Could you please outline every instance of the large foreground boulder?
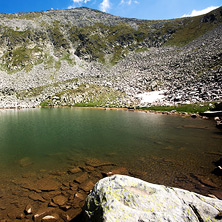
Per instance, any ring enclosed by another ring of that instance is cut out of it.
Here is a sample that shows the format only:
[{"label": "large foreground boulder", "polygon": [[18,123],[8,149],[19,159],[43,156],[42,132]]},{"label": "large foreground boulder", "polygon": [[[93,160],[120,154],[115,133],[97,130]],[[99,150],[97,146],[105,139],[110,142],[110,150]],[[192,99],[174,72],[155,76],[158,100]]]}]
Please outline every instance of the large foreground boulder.
[{"label": "large foreground boulder", "polygon": [[87,221],[94,221],[99,222],[103,221],[114,222],[129,222],[133,221],[140,222],[153,221],[151,222],[162,221],[160,222],[167,221],[177,222],[188,221],[196,221],[200,222],[207,221],[222,221],[221,213],[222,207],[222,201],[215,198],[206,197],[198,194],[181,189],[152,184],[132,177],[119,175],[113,175],[115,176],[108,177],[101,180],[95,185],[92,191],[88,196],[86,200],[85,209],[84,213]]}]

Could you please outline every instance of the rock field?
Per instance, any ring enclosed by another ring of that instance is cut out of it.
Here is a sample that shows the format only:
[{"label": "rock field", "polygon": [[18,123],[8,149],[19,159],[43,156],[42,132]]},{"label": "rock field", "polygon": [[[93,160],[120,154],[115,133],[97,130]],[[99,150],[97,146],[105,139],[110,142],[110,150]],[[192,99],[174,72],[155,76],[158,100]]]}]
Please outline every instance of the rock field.
[{"label": "rock field", "polygon": [[[189,175],[179,171],[183,167],[175,161],[171,161],[172,168],[177,168],[177,174],[172,178],[168,175],[172,172],[167,173],[162,170],[170,161],[162,158],[152,157],[146,161],[150,162],[159,169],[137,170],[133,168],[122,166],[112,162],[103,161],[95,158],[85,158],[78,160],[71,155],[66,160],[68,166],[61,169],[41,170],[35,171],[31,169],[34,164],[30,158],[26,157],[21,159],[18,166],[20,173],[12,177],[9,172],[8,176],[1,173],[0,205],[0,221],[18,222],[22,221],[26,222],[31,221],[85,221],[83,214],[85,210],[92,214],[94,210],[94,201],[106,196],[104,204],[110,204],[109,198],[115,199],[115,203],[124,199],[123,194],[126,194],[126,200],[129,206],[127,207],[123,204],[125,210],[129,209],[134,214],[135,218],[139,215],[137,210],[139,206],[133,204],[139,204],[144,198],[142,187],[146,187],[146,181],[153,183],[166,183],[165,179],[167,178],[167,187],[153,184],[148,190],[156,190],[155,194],[150,196],[151,200],[155,200],[159,194],[162,202],[166,208],[167,202],[181,203],[174,212],[179,212],[178,215],[186,215],[187,210],[181,213],[181,208],[191,210],[190,218],[194,219],[196,216],[189,204],[196,207],[202,218],[209,212],[209,216],[213,218],[219,214],[222,196],[221,189],[221,177],[216,177],[212,180],[195,173]],[[172,186],[197,192],[206,196],[205,197],[188,191],[170,188]],[[205,212],[201,211],[200,204],[204,204],[208,201],[207,207]],[[158,201],[153,201],[153,210],[157,211]],[[161,216],[158,210],[157,214],[149,214],[150,218]],[[138,192],[135,184],[144,184]],[[163,208],[166,217],[170,217],[174,214],[167,214],[165,208]],[[118,176],[115,174],[131,176],[136,178],[126,179],[130,177]],[[218,208],[212,207],[212,203],[219,203]],[[106,214],[115,218],[116,214]],[[153,170],[159,176],[153,176]],[[118,211],[120,216],[123,216],[123,212]],[[117,188],[121,188],[119,193],[116,192]],[[100,180],[101,180],[94,188],[92,187]],[[187,204],[182,204],[184,199]],[[114,192],[117,196],[111,196]],[[170,199],[174,194],[174,200]],[[144,212],[140,210],[141,216]],[[193,205],[190,199],[194,200]],[[89,193],[93,188],[93,193]],[[96,204],[100,205],[102,203],[98,202]],[[109,190],[107,185],[110,184]],[[93,219],[90,221],[98,221]]]},{"label": "rock field", "polygon": [[[150,21],[122,18],[85,8],[78,9],[29,13],[1,14],[0,29],[0,107],[4,108],[15,107],[35,107],[41,104],[48,105],[73,105],[114,106],[119,107],[132,106],[149,106],[149,102],[142,102],[138,95],[145,92],[165,90],[165,97],[161,100],[153,101],[152,105],[158,104],[165,105],[181,103],[191,103],[222,100],[222,68],[221,64],[222,50],[222,41],[221,8],[207,15],[193,19],[187,18],[176,20]],[[182,46],[180,41],[176,44],[170,43],[176,39],[181,31],[185,32],[190,23],[195,24],[195,37]],[[197,35],[199,29],[204,31],[202,35]],[[97,96],[105,94],[104,98]]]}]

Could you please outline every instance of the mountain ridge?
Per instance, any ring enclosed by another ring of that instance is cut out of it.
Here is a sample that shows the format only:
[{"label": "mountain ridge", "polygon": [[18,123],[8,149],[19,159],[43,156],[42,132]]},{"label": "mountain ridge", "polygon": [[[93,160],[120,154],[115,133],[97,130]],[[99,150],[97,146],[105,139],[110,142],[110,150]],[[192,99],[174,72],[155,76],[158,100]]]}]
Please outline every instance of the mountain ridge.
[{"label": "mountain ridge", "polygon": [[[115,16],[96,10],[83,7],[82,8],[41,12],[6,14],[0,14],[0,76],[2,80],[0,86],[1,107],[14,107],[35,106],[42,103],[52,105],[75,105],[118,106],[142,105],[137,95],[151,90],[167,90],[166,94],[174,95],[177,89],[172,93],[168,86],[169,81],[164,79],[172,68],[170,59],[174,60],[178,59],[171,53],[182,51],[183,60],[178,62],[184,74],[184,79],[190,78],[189,69],[184,60],[192,67],[192,74],[198,78],[207,70],[211,73],[215,70],[209,71],[211,67],[220,67],[221,55],[221,45],[219,41],[222,21],[222,7],[202,16],[159,21],[132,19]],[[178,93],[164,103],[196,101],[200,102],[212,100],[222,100],[219,88],[215,97],[204,98],[198,95],[194,99],[184,96],[185,99],[179,99]],[[131,61],[134,57],[139,58],[137,67],[133,66]],[[106,95],[106,99],[102,98],[96,98],[95,92]],[[212,56],[205,63],[203,52]],[[156,54],[158,49],[164,58],[160,61]],[[202,38],[202,43],[210,46],[201,46],[200,42],[201,36],[206,36],[206,41]],[[149,54],[151,60],[144,64],[140,59],[146,60]],[[177,79],[180,74],[175,71],[175,75],[171,80]],[[127,64],[128,68],[121,67],[122,61]],[[156,58],[159,62],[160,71],[155,63]],[[138,84],[137,80],[143,78],[147,79]],[[214,35],[206,33],[214,33],[212,30],[217,30]],[[194,61],[193,66],[188,56]],[[153,61],[149,68],[144,68]],[[185,89],[182,94],[189,94]],[[135,72],[135,76],[131,76],[131,72]],[[200,54],[194,55],[195,50]],[[195,68],[196,64],[202,68]],[[140,69],[144,69],[142,75]],[[182,81],[180,87],[184,87]],[[222,75],[219,74],[219,81]],[[187,84],[191,84],[186,79]],[[161,70],[164,66],[165,71]]]}]

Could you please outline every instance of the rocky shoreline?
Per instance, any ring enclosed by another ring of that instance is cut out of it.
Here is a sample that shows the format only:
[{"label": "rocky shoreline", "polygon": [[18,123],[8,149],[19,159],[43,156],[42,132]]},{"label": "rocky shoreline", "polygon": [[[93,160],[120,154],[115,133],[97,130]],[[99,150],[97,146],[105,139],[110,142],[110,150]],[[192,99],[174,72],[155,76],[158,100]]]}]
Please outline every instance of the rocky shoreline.
[{"label": "rocky shoreline", "polygon": [[50,109],[55,108],[80,109],[89,109],[108,110],[118,110],[138,112],[150,113],[168,115],[172,115],[179,116],[196,118],[209,119],[209,117],[207,117],[198,113],[192,114],[194,113],[182,112],[177,112],[176,110],[168,111],[161,111],[149,110],[145,110],[139,107],[135,109],[134,107],[123,108],[117,107],[111,107],[113,108],[107,107],[89,107],[91,106],[83,107],[78,107],[72,106],[74,107],[68,106],[48,106],[40,107],[42,106],[38,106],[34,107],[0,107],[0,110],[13,110],[32,109],[43,109],[48,108]]},{"label": "rocky shoreline", "polygon": [[[73,160],[69,156],[69,166],[66,168],[55,170],[37,172],[29,170],[21,175],[13,178],[7,177],[1,179],[0,204],[0,221],[52,221],[48,219],[54,218],[54,221],[81,221],[83,217],[81,212],[85,204],[85,199],[96,183],[102,178],[116,174],[127,175],[142,179],[149,182],[182,188],[212,197],[222,199],[221,183],[217,183],[221,180],[210,179],[205,176],[196,174],[184,175],[179,174],[171,180],[168,174],[168,182],[164,181],[167,178],[161,177],[155,178],[149,175],[149,170],[140,171],[122,166],[115,163],[102,161],[94,158],[81,160]],[[177,168],[181,166],[162,158],[153,157],[149,160],[156,166],[162,167],[169,164]],[[27,159],[23,159],[19,161],[21,168],[27,170],[30,166],[30,161]]]}]

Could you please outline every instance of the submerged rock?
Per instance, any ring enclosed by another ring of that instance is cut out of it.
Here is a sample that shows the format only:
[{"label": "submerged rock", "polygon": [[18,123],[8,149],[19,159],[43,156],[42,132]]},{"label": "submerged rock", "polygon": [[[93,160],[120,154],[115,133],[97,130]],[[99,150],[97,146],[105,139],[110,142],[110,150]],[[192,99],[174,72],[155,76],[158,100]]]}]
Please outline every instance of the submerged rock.
[{"label": "submerged rock", "polygon": [[220,129],[222,129],[222,120],[216,122],[216,127]]},{"label": "submerged rock", "polygon": [[54,210],[54,208],[43,208],[39,209],[35,214],[34,217],[34,221],[37,221],[35,222],[40,221],[41,221],[42,218],[43,220],[43,217],[50,216],[50,214],[52,214]]},{"label": "submerged rock", "polygon": [[198,194],[181,189],[152,184],[132,177],[119,175],[113,175],[115,176],[108,177],[101,180],[95,185],[92,191],[88,196],[86,200],[84,213],[87,221],[107,221],[111,222],[118,221],[124,222],[135,221],[172,221],[176,222],[187,221],[213,221],[217,219],[222,209],[222,200],[203,196]]},{"label": "submerged rock", "polygon": [[212,172],[214,174],[218,176],[222,176],[222,158],[221,158],[217,161],[213,163],[217,166],[216,167]]},{"label": "submerged rock", "polygon": [[43,191],[53,191],[59,189],[60,185],[58,182],[52,179],[48,179],[42,178],[43,179],[39,179],[36,183],[36,185],[38,188],[39,189]]},{"label": "submerged rock", "polygon": [[27,167],[33,164],[33,162],[31,158],[29,157],[25,157],[23,158],[18,161],[20,166],[23,167]]},{"label": "submerged rock", "polygon": [[222,167],[221,166],[217,166],[213,171],[212,173],[218,176],[222,176]]},{"label": "submerged rock", "polygon": [[127,169],[123,167],[115,167],[117,168],[112,168],[111,171],[104,173],[105,176],[111,176],[115,174],[128,175],[129,173]]},{"label": "submerged rock", "polygon": [[76,178],[75,181],[80,184],[84,182],[88,179],[88,173],[83,173],[83,174]]},{"label": "submerged rock", "polygon": [[18,183],[23,188],[27,189],[31,191],[36,191],[34,192],[40,193],[44,191],[54,191],[59,189],[60,187],[60,183],[57,181],[53,179],[46,178],[42,178],[37,180],[24,179]]},{"label": "submerged rock", "polygon": [[73,168],[68,170],[68,173],[73,174],[75,174],[81,172],[81,169],[79,167],[75,167]]},{"label": "submerged rock", "polygon": [[86,192],[90,192],[88,191],[92,190],[93,186],[94,188],[94,183],[90,180],[83,182],[79,187],[80,189]]},{"label": "submerged rock", "polygon": [[54,213],[53,214],[44,216],[41,220],[43,222],[55,222],[59,220],[60,218],[58,214]]},{"label": "submerged rock", "polygon": [[97,167],[108,166],[114,166],[115,164],[110,162],[100,161],[102,160],[91,158],[93,159],[89,159],[86,161],[86,165],[91,166],[97,168]]},{"label": "submerged rock", "polygon": [[33,212],[33,208],[31,204],[28,204],[25,208],[24,212],[27,214],[32,214]]},{"label": "submerged rock", "polygon": [[53,199],[53,202],[58,205],[61,206],[65,204],[68,200],[65,196],[61,195],[57,195],[59,196],[55,196]]},{"label": "submerged rock", "polygon": [[29,197],[31,200],[43,202],[47,201],[43,199],[42,196],[36,193],[33,193],[29,195]]}]

